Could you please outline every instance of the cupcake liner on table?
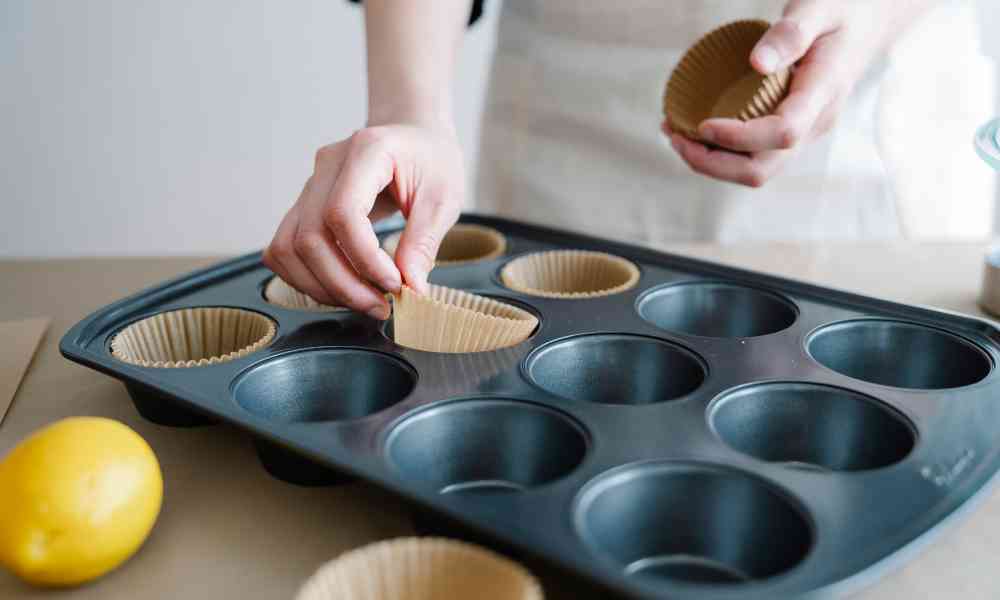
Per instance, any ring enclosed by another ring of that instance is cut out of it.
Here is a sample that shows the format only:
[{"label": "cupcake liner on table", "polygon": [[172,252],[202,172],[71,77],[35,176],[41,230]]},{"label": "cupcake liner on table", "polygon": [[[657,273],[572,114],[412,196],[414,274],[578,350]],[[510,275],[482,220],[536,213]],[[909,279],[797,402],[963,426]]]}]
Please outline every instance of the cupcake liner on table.
[{"label": "cupcake liner on table", "polygon": [[447,599],[492,600],[542,600],[543,594],[540,584],[524,567],[496,553],[468,543],[440,538],[411,537],[378,542],[348,552],[322,566],[299,590],[295,600],[443,600]]}]

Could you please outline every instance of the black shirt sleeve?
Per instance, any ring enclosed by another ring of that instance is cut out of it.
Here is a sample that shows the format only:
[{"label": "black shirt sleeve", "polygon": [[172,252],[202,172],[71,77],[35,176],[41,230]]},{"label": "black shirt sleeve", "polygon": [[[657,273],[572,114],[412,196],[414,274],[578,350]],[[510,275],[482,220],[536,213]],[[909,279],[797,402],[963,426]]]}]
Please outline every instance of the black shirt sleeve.
[{"label": "black shirt sleeve", "polygon": [[[477,22],[482,17],[484,4],[485,0],[473,0],[468,23],[470,26]],[[348,0],[353,3],[360,4],[362,0]]]}]

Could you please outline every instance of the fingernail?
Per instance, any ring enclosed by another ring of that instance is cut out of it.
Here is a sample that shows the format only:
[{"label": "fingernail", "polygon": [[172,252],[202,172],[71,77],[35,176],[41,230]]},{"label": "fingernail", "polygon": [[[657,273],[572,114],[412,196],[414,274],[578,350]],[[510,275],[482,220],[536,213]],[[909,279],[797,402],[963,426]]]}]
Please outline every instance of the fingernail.
[{"label": "fingernail", "polygon": [[757,62],[766,72],[770,73],[776,69],[780,58],[776,50],[771,45],[761,45],[755,51],[755,55]]},{"label": "fingernail", "polygon": [[706,141],[712,143],[715,141],[715,133],[712,127],[705,127],[699,128],[699,134],[705,142]]},{"label": "fingernail", "polygon": [[421,269],[417,268],[413,268],[411,271],[412,277],[408,278],[408,282],[417,292],[422,294],[426,292],[428,273]]},{"label": "fingernail", "polygon": [[377,320],[383,321],[389,319],[390,311],[387,305],[380,304],[373,307],[367,311],[367,315]]}]

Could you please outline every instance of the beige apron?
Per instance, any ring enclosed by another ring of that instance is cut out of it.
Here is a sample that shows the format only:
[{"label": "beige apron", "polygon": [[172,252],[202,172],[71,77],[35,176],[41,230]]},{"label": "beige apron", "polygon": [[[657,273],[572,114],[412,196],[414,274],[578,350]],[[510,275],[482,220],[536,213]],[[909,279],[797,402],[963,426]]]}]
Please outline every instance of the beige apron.
[{"label": "beige apron", "polygon": [[503,5],[491,86],[487,97],[479,159],[476,210],[639,243],[704,240],[728,242],[760,240],[894,239],[904,232],[877,143],[875,116],[879,113],[879,81],[886,65],[875,65],[857,87],[834,132],[808,145],[780,174],[758,191],[692,174],[660,132],[662,92],[669,71],[685,49],[703,33],[729,20],[754,17],[776,20],[784,0],[622,0],[613,3],[570,0],[507,0]]}]

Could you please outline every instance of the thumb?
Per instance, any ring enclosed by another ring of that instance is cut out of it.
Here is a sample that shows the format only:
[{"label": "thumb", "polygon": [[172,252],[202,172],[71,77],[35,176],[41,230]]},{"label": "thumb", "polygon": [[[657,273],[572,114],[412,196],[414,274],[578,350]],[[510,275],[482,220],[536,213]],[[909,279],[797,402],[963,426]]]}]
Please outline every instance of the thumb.
[{"label": "thumb", "polygon": [[787,6],[781,19],[772,25],[754,47],[750,57],[751,64],[759,73],[768,74],[789,67],[803,57],[818,37],[835,29],[836,25],[834,10],[835,3],[812,0],[792,0]]},{"label": "thumb", "polygon": [[396,251],[396,262],[402,274],[405,283],[421,294],[427,293],[427,277],[434,265],[438,249],[445,235],[457,220],[459,213],[459,205],[456,199],[448,194],[441,185],[425,192],[425,197],[415,199],[407,217],[407,222]]}]

